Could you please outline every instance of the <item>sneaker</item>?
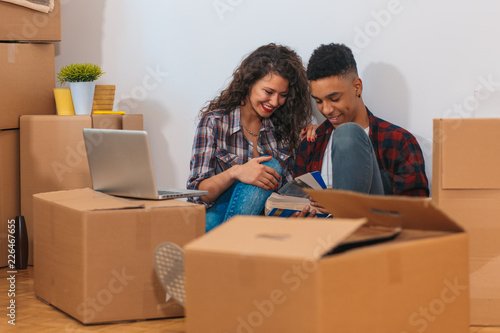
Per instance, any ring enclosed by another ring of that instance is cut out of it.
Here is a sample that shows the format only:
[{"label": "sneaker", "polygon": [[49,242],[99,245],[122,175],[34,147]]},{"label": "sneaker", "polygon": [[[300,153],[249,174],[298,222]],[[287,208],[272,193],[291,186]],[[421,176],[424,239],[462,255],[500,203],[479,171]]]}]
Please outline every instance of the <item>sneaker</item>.
[{"label": "sneaker", "polygon": [[175,244],[168,242],[163,242],[155,249],[154,256],[154,264],[157,275],[165,291],[176,301],[184,307],[185,303],[184,267],[184,254],[182,248]]}]

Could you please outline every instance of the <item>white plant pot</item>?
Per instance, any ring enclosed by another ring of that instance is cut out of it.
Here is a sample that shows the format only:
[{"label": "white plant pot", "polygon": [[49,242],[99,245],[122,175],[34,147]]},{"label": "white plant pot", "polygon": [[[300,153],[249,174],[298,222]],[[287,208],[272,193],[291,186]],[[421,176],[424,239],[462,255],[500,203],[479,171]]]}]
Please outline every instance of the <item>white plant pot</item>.
[{"label": "white plant pot", "polygon": [[91,114],[93,103],[95,88],[95,82],[70,82],[70,88],[74,107],[76,115],[87,115]]}]

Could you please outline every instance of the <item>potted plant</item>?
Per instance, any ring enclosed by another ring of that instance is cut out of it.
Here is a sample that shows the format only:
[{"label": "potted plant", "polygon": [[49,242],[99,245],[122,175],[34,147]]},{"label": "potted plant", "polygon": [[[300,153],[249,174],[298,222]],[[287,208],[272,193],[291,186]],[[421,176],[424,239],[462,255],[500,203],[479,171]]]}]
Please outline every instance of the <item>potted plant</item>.
[{"label": "potted plant", "polygon": [[99,66],[91,63],[75,63],[62,67],[57,76],[58,80],[62,86],[67,82],[69,82],[75,113],[76,115],[87,114],[91,114],[95,88],[95,83],[94,81],[104,74]]}]

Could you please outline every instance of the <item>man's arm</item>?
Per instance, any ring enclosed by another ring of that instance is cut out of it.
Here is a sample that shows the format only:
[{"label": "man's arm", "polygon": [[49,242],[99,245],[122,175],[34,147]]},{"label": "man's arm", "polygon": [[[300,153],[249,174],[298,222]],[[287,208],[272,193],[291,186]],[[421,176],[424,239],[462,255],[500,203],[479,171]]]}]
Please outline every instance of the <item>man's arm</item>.
[{"label": "man's arm", "polygon": [[401,195],[427,197],[429,196],[428,180],[425,173],[425,164],[423,155],[419,145],[415,138],[413,137],[404,142],[401,151],[401,156],[394,171],[393,188],[394,194]]}]

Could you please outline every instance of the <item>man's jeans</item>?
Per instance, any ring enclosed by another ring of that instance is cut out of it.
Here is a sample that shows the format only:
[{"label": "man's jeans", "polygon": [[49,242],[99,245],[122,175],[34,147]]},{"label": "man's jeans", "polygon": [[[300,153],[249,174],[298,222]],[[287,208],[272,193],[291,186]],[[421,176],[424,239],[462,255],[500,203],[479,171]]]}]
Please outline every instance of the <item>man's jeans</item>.
[{"label": "man's jeans", "polygon": [[384,188],[376,157],[370,140],[363,128],[357,124],[351,122],[340,125],[333,131],[332,160],[333,175],[332,186],[335,189],[347,190],[371,194],[384,194]]}]

